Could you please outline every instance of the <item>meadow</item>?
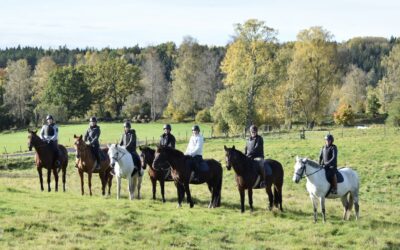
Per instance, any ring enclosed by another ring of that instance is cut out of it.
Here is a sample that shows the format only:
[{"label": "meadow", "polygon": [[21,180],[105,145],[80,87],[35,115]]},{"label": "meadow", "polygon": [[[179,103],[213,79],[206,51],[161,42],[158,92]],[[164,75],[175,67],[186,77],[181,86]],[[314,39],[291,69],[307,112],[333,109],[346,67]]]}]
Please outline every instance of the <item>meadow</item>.
[{"label": "meadow", "polygon": [[[254,190],[254,212],[249,212],[246,198],[246,213],[240,214],[239,196],[234,179],[234,172],[225,168],[223,145],[235,146],[242,150],[245,144],[245,139],[233,138],[205,140],[204,157],[220,160],[224,168],[224,175],[221,208],[207,209],[210,196],[206,185],[190,186],[196,204],[191,210],[187,203],[181,208],[176,207],[176,189],[172,183],[166,183],[166,203],[162,204],[158,186],[156,202],[151,199],[151,184],[146,172],[143,181],[141,200],[128,201],[127,180],[123,181],[122,200],[116,200],[115,179],[113,184],[111,197],[102,197],[100,191],[100,181],[95,175],[93,183],[94,196],[80,196],[79,176],[71,163],[68,168],[67,192],[40,192],[37,174],[33,166],[33,157],[0,159],[0,249],[212,249],[400,249],[399,197],[400,177],[399,131],[392,128],[374,127],[367,130],[348,129],[332,129],[339,152],[339,166],[350,166],[357,171],[361,179],[360,200],[360,219],[355,221],[353,212],[350,222],[341,220],[342,209],[340,200],[328,200],[326,204],[327,223],[323,224],[319,215],[317,224],[313,223],[312,206],[305,188],[305,179],[298,184],[292,182],[294,159],[298,155],[316,159],[323,144],[326,131],[307,132],[305,141],[298,139],[298,133],[270,134],[264,136],[266,156],[280,161],[284,165],[285,177],[283,192],[283,212],[266,210],[267,198],[264,190]],[[187,143],[178,143],[177,148],[184,151]],[[137,125],[137,131],[141,131],[141,127]],[[70,163],[74,156],[70,155]]]}]

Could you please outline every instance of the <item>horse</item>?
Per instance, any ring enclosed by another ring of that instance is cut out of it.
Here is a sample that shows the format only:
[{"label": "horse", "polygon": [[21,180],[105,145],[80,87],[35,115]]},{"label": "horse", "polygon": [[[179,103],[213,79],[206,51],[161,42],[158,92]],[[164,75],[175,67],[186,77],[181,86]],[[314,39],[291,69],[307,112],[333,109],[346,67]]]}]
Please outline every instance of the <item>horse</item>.
[{"label": "horse", "polygon": [[[235,171],[238,190],[240,195],[241,207],[241,212],[244,213],[245,209],[244,203],[245,199],[245,190],[248,189],[248,195],[250,210],[253,211],[253,189],[257,188],[261,180],[264,180],[267,196],[268,194],[269,204],[268,208],[271,212],[273,204],[283,212],[282,203],[282,190],[284,175],[284,171],[282,165],[277,160],[267,159],[264,161],[271,167],[272,173],[268,175],[264,170],[262,177],[257,170],[259,163],[256,161],[249,158],[241,152],[235,149],[235,146],[229,148],[224,145],[227,168],[229,171],[232,167]],[[274,194],[272,191],[272,183],[274,186]]]},{"label": "horse", "polygon": [[55,191],[58,192],[58,177],[59,171],[62,170],[63,191],[65,192],[66,176],[66,169],[68,165],[68,153],[66,149],[62,144],[58,144],[58,148],[60,152],[59,160],[60,162],[60,168],[55,167],[55,163],[56,159],[54,157],[53,149],[37,135],[37,131],[32,131],[28,129],[29,134],[28,137],[28,147],[30,152],[32,149],[32,147],[35,148],[35,162],[39,177],[40,183],[41,191],[44,191],[43,185],[42,168],[47,169],[47,174],[48,192],[52,191],[50,185],[51,177],[51,172],[52,170],[55,180]]},{"label": "horse", "polygon": [[[84,195],[84,173],[88,173],[88,183],[90,196],[92,196],[92,173],[98,173],[102,184],[102,195],[104,196],[106,191],[105,190],[108,183],[108,195],[112,194],[111,193],[112,179],[113,177],[110,172],[111,171],[109,158],[107,158],[100,163],[100,170],[94,169],[96,159],[92,152],[91,146],[86,144],[82,139],[82,135],[78,136],[74,135],[74,147],[79,157],[76,158],[76,167],[78,170],[81,182],[81,194]],[[101,149],[104,155],[107,155],[108,148],[103,148],[105,149]]]},{"label": "horse", "polygon": [[356,221],[359,217],[359,179],[357,173],[350,168],[343,168],[338,170],[343,177],[342,183],[338,177],[337,194],[330,193],[330,183],[327,181],[325,169],[316,162],[305,158],[301,158],[297,156],[294,168],[293,181],[298,184],[302,177],[306,177],[307,181],[306,187],[313,204],[314,214],[314,224],[317,220],[317,215],[318,199],[320,202],[324,224],[326,220],[325,209],[325,198],[333,199],[340,198],[343,206],[344,207],[343,220],[349,220],[350,214],[354,202]]},{"label": "horse", "polygon": [[158,146],[155,153],[155,158],[153,164],[153,168],[158,169],[165,169],[171,167],[171,174],[177,188],[178,200],[178,207],[181,207],[185,192],[186,193],[187,201],[190,205],[191,209],[194,205],[190,192],[189,183],[198,184],[207,183],[211,195],[211,199],[208,208],[215,208],[220,206],[221,198],[221,190],[222,186],[223,170],[220,163],[213,159],[205,159],[205,161],[208,165],[208,169],[205,171],[199,171],[197,174],[200,179],[196,183],[190,180],[193,162],[193,158],[185,155],[180,151],[169,147],[162,146]]},{"label": "horse", "polygon": [[162,198],[162,202],[165,203],[164,185],[166,181],[173,181],[171,174],[171,167],[166,170],[160,169],[156,169],[152,166],[153,164],[154,159],[155,155],[155,150],[147,146],[139,146],[139,149],[141,152],[140,156],[143,168],[144,169],[146,169],[147,164],[149,166],[149,170],[148,171],[152,185],[153,200],[157,199],[156,198],[156,185],[158,180],[160,184]]},{"label": "horse", "polygon": [[[117,179],[117,199],[121,198],[120,197],[121,183],[121,178],[125,178],[128,179],[128,185],[130,196],[130,200],[134,200],[134,192],[137,185],[138,192],[138,199],[140,199],[141,195],[140,193],[143,173],[142,169],[136,169],[138,167],[134,165],[134,163],[131,154],[127,151],[125,147],[119,146],[117,144],[108,145],[108,154],[111,161],[111,165],[114,169],[115,175]],[[138,175],[140,170],[140,176]]]}]

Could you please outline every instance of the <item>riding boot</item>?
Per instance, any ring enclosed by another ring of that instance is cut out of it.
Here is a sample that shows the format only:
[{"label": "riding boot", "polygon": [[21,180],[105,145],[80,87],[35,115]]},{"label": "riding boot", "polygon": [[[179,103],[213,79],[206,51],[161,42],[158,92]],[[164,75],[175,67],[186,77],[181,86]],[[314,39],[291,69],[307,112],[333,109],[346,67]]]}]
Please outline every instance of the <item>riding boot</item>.
[{"label": "riding boot", "polygon": [[337,180],[336,173],[335,173],[332,178],[332,181],[331,186],[332,184],[331,193],[333,194],[337,194]]},{"label": "riding boot", "polygon": [[100,170],[101,160],[100,155],[100,151],[98,150],[96,154],[95,153],[96,163],[95,170]]}]

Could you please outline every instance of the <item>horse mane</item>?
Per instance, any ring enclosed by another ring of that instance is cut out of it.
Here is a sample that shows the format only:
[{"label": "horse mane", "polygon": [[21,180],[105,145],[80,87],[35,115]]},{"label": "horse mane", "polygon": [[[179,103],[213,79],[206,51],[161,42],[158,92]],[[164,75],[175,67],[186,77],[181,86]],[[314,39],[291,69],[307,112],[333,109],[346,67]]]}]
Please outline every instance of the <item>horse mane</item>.
[{"label": "horse mane", "polygon": [[166,152],[167,154],[172,155],[175,157],[185,157],[184,153],[176,149],[169,147],[165,146],[162,146],[158,148]]},{"label": "horse mane", "polygon": [[142,146],[138,148],[142,151],[143,151],[147,150],[151,152],[151,153],[155,153],[155,150],[151,148],[148,146]]},{"label": "horse mane", "polygon": [[321,167],[316,161],[312,160],[306,158],[306,161],[311,167],[316,168],[321,168]]},{"label": "horse mane", "polygon": [[124,154],[125,153],[129,153],[129,151],[124,147],[120,146],[117,144],[112,144],[110,147],[110,148],[113,147],[117,149],[118,150],[122,150]]}]

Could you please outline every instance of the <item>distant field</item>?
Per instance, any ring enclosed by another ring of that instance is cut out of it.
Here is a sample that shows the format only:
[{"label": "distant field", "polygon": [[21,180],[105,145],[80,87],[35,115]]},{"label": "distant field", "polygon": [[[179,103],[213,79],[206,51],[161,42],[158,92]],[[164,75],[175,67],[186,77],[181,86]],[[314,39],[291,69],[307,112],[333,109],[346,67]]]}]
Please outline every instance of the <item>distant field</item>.
[{"label": "distant field", "polygon": [[[7,133],[0,133],[0,154],[5,154],[5,149],[8,153],[23,152],[28,151],[27,144],[27,140],[28,132],[26,130],[22,131]],[[136,130],[139,142],[140,141],[152,143],[153,141],[158,142],[160,136],[163,132],[163,124],[159,123],[149,123],[147,124],[132,124],[132,128]],[[101,130],[100,142],[103,144],[110,143],[114,143],[120,139],[123,132],[123,123],[99,123]],[[88,124],[80,124],[76,125],[59,125],[59,143],[68,146],[72,146],[74,134],[79,135],[84,134],[88,128]],[[191,128],[193,124],[189,123],[180,123],[178,124],[172,124],[172,132],[177,139],[188,140],[191,134]],[[200,124],[201,131],[205,136],[209,137],[211,132],[211,126],[208,124]],[[40,132],[40,128],[38,128],[38,133]]]},{"label": "distant field", "polygon": [[[146,173],[144,178],[142,191],[143,199],[131,201],[127,199],[127,181],[123,181],[122,200],[117,201],[114,180],[111,197],[101,197],[100,192],[100,182],[95,175],[93,182],[94,197],[80,195],[79,177],[71,163],[68,168],[67,193],[40,192],[37,174],[33,166],[33,158],[0,159],[0,249],[189,249],[400,249],[399,195],[400,185],[400,158],[398,142],[400,138],[400,134],[397,130],[378,127],[367,130],[345,129],[333,130],[339,150],[339,166],[349,165],[359,173],[361,179],[360,202],[360,220],[341,221],[342,209],[340,200],[330,200],[326,201],[327,211],[327,224],[322,224],[320,215],[317,224],[313,223],[312,206],[305,188],[305,179],[298,184],[292,182],[294,160],[296,155],[307,156],[315,160],[323,143],[324,131],[306,133],[306,140],[299,140],[297,133],[270,135],[264,137],[266,155],[279,161],[284,165],[285,179],[283,193],[283,213],[275,210],[272,212],[266,211],[267,198],[264,190],[254,190],[255,211],[250,213],[247,205],[248,201],[246,196],[246,214],[240,214],[239,196],[234,179],[234,173],[225,168],[223,145],[235,145],[241,149],[246,142],[242,139],[223,139],[207,140],[205,144],[204,157],[218,159],[224,167],[224,175],[222,195],[222,208],[207,209],[209,194],[206,185],[190,186],[196,203],[192,210],[186,203],[181,209],[176,209],[176,189],[172,183],[166,183],[166,193],[167,201],[164,205],[160,200],[159,187],[156,201],[151,200],[151,185]],[[186,143],[179,143],[178,148],[182,150],[186,147]],[[3,170],[5,165],[10,170]]]}]

